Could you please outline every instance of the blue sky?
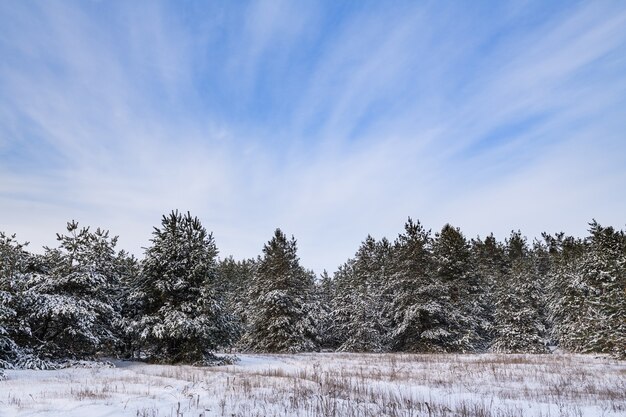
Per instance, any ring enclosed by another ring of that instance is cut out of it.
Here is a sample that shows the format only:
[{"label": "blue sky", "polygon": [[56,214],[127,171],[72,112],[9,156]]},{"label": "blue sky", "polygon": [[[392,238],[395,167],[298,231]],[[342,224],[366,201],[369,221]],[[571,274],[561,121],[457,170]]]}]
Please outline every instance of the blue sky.
[{"label": "blue sky", "polygon": [[32,242],[31,250],[54,243],[54,237],[70,219],[120,235],[120,246],[140,256],[161,216],[173,209],[191,210],[214,235],[222,256],[255,257],[277,226],[298,239],[302,264],[317,271],[332,270],[354,253],[367,234],[394,239],[409,215],[437,231],[447,222],[460,227],[469,238],[494,232],[501,240],[514,228],[532,238],[544,231],[583,235],[592,217],[604,224],[624,227],[626,206],[626,5],[623,1],[409,2],[268,1],[258,2],[55,1],[0,1],[0,229]]}]

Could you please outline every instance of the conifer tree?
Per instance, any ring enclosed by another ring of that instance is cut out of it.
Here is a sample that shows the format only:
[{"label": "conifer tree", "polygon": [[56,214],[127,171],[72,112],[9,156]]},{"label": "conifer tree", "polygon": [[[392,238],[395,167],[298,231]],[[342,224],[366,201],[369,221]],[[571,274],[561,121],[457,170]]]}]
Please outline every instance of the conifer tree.
[{"label": "conifer tree", "polygon": [[469,243],[459,229],[446,224],[436,236],[433,245],[433,251],[435,271],[435,280],[445,289],[439,302],[442,307],[442,313],[439,318],[439,323],[441,336],[439,342],[442,350],[469,352],[485,348],[485,341],[482,337],[489,326],[487,320],[487,309],[484,285],[475,269]]},{"label": "conifer tree", "polygon": [[336,349],[338,345],[332,331],[333,325],[332,306],[332,302],[335,292],[335,282],[325,269],[319,279],[315,284],[314,291],[314,305],[313,312],[317,328],[316,332],[319,336],[319,345],[321,349]]},{"label": "conifer tree", "polygon": [[405,232],[399,236],[394,245],[394,264],[388,290],[392,297],[391,309],[393,320],[392,331],[389,338],[391,349],[398,351],[423,351],[430,350],[430,346],[423,340],[423,332],[428,330],[428,322],[432,314],[439,310],[439,306],[433,300],[438,298],[437,286],[432,282],[430,274],[433,268],[432,245],[432,239],[429,231],[422,226],[419,221],[414,222],[410,217],[405,225]]},{"label": "conifer tree", "polygon": [[118,339],[118,327],[120,323],[120,313],[118,292],[121,280],[119,262],[126,257],[125,253],[115,254],[117,237],[109,238],[109,232],[98,228],[94,233],[87,227],[80,228],[77,222],[73,221],[67,224],[67,235],[57,234],[58,248],[46,248],[45,254],[39,258],[38,272],[30,275],[27,283],[29,298],[22,301],[22,308],[26,311],[33,347],[42,355],[49,358],[88,358],[100,353],[112,354]]},{"label": "conifer tree", "polygon": [[542,315],[544,309],[543,286],[537,274],[534,263],[525,238],[518,232],[513,232],[506,243],[508,263],[506,272],[497,284],[495,314],[495,336],[491,349],[496,352],[513,353],[542,353],[547,352],[547,345],[545,319]]},{"label": "conifer tree", "polygon": [[140,356],[155,362],[170,363],[212,364],[218,360],[212,352],[216,348],[231,344],[234,333],[232,316],[224,310],[224,300],[217,290],[217,249],[212,236],[205,229],[197,218],[188,213],[183,215],[176,211],[162,217],[161,228],[154,228],[152,244],[147,250],[142,265],[142,273],[133,286],[133,296],[139,306],[137,316],[129,318],[128,322],[131,333],[139,342]]},{"label": "conifer tree", "polygon": [[135,286],[139,279],[141,272],[141,266],[139,261],[134,256],[121,252],[118,263],[118,269],[120,273],[120,285],[116,294],[119,301],[118,306],[121,319],[120,326],[119,339],[116,348],[117,354],[127,359],[133,359],[133,349],[138,346],[137,339],[137,335],[133,333],[129,326],[131,320],[139,317],[141,313],[140,309],[142,307],[137,298],[137,292]]},{"label": "conifer tree", "polygon": [[317,350],[317,340],[316,327],[311,312],[310,298],[314,281],[313,274],[302,267],[299,263],[296,241],[293,237],[289,240],[280,229],[276,229],[273,238],[263,247],[263,256],[259,259],[250,291],[250,309],[247,322],[247,330],[242,340],[243,349],[260,352],[297,352]]},{"label": "conifer tree", "polygon": [[248,319],[249,291],[254,275],[256,267],[256,262],[252,259],[237,261],[232,256],[224,259],[219,263],[218,273],[220,285],[219,291],[224,294],[225,308],[234,316],[234,341],[238,341],[244,330]]},{"label": "conifer tree", "polygon": [[353,313],[354,299],[356,295],[354,284],[355,279],[354,274],[353,259],[350,259],[343,264],[339,266],[333,277],[334,286],[334,290],[330,305],[328,317],[329,328],[325,336],[332,348],[337,350],[348,340],[350,332],[350,324],[353,320]]},{"label": "conifer tree", "polygon": [[23,352],[18,345],[15,340],[20,330],[19,320],[16,311],[16,293],[19,291],[20,281],[24,272],[27,254],[22,244],[18,243],[15,239],[15,235],[9,237],[0,231],[0,381],[4,378],[3,369],[10,368],[18,361]]},{"label": "conifer tree", "polygon": [[590,225],[589,247],[585,254],[580,260],[575,276],[575,281],[582,290],[584,296],[579,313],[578,327],[581,334],[578,341],[579,349],[584,352],[596,352],[609,353],[619,357],[626,357],[626,236],[623,231],[617,231],[611,227],[603,227],[594,220]]},{"label": "conifer tree", "polygon": [[580,325],[581,315],[585,308],[585,286],[582,280],[583,276],[581,269],[583,256],[588,249],[587,245],[583,240],[565,236],[561,233],[554,236],[544,235],[550,254],[551,252],[553,267],[549,273],[548,282],[549,293],[547,307],[551,324],[551,337],[558,346],[569,351],[581,352],[587,336],[585,329]]},{"label": "conifer tree", "polygon": [[384,291],[386,287],[391,253],[389,242],[385,239],[378,242],[372,237],[368,235],[361,245],[354,257],[341,267],[336,277],[337,292],[333,301],[333,332],[339,343],[338,351],[378,352],[385,349],[387,310]]},{"label": "conifer tree", "polygon": [[483,348],[490,346],[493,340],[494,334],[494,326],[495,304],[497,296],[496,292],[498,283],[502,282],[503,277],[506,273],[505,247],[497,241],[493,234],[489,234],[484,240],[478,238],[472,241],[472,255],[474,259],[474,266],[481,288],[480,290],[483,298],[484,308],[481,313],[485,315],[481,319],[481,340],[484,344]]},{"label": "conifer tree", "polygon": [[405,226],[405,233],[399,236],[395,248],[396,257],[395,270],[391,281],[394,306],[395,327],[391,339],[393,348],[400,350],[445,352],[458,351],[472,351],[481,347],[484,343],[481,337],[485,327],[485,302],[479,276],[475,273],[469,244],[459,229],[446,224],[433,240],[430,235],[420,224],[409,220]]}]

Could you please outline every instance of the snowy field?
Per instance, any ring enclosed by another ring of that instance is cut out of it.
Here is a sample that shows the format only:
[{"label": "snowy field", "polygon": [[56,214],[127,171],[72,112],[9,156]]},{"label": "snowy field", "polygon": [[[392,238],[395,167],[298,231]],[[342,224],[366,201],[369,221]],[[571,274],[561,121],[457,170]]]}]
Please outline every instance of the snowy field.
[{"label": "snowy field", "polygon": [[328,354],[291,355],[241,355],[238,365],[209,368],[152,365],[117,361],[116,368],[68,369],[48,371],[13,370],[7,372],[8,380],[0,382],[0,416],[55,416],[74,417],[105,416],[176,417],[239,416],[243,417],[284,416],[416,417],[421,416],[626,416],[626,362],[580,355],[422,355],[397,354]]}]

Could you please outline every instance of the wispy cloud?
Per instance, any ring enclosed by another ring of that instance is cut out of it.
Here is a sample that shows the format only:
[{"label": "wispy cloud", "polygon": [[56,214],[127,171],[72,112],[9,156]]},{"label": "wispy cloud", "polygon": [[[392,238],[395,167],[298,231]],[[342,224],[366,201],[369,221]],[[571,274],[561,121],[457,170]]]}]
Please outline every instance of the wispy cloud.
[{"label": "wispy cloud", "polygon": [[161,215],[172,209],[192,210],[215,234],[223,255],[255,256],[278,225],[298,238],[304,265],[332,269],[352,254],[367,233],[393,238],[409,214],[436,228],[450,220],[471,236],[520,228],[530,234],[558,230],[580,234],[591,217],[619,226],[625,221],[626,199],[620,191],[626,183],[626,8],[619,3],[565,3],[560,9],[533,2],[475,6],[403,3],[394,5],[272,2],[241,4],[32,2],[0,4],[0,230],[15,232],[35,245],[50,244],[67,219],[112,229],[124,247],[140,255]]}]

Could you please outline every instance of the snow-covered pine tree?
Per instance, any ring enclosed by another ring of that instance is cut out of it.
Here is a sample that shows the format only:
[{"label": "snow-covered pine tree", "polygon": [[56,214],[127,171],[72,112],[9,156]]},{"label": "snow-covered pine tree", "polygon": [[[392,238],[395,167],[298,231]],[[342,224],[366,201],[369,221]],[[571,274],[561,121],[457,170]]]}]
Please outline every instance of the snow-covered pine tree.
[{"label": "snow-covered pine tree", "polygon": [[354,293],[354,260],[350,259],[338,267],[333,276],[334,290],[330,305],[328,317],[329,328],[326,331],[325,337],[332,348],[336,350],[348,339],[350,322],[353,320],[353,307],[354,303],[352,294]]},{"label": "snow-covered pine tree", "polygon": [[496,289],[495,322],[495,336],[491,348],[494,352],[513,353],[547,353],[547,345],[545,319],[542,315],[544,308],[542,304],[544,299],[542,283],[538,276],[533,259],[525,239],[519,232],[513,232],[506,244],[508,260],[507,270],[498,283]]},{"label": "snow-covered pine tree", "polygon": [[584,326],[580,323],[581,317],[585,317],[585,296],[586,286],[583,281],[582,264],[582,259],[588,249],[588,244],[582,240],[571,237],[566,237],[562,232],[555,236],[543,235],[552,258],[552,267],[548,276],[548,299],[547,306],[548,314],[551,324],[551,338],[558,346],[569,351],[579,352],[584,350],[584,345],[587,338],[587,332]]},{"label": "snow-covered pine tree", "polygon": [[89,228],[80,228],[77,222],[73,221],[67,224],[67,235],[58,234],[59,248],[46,248],[45,253],[39,260],[38,272],[31,275],[27,284],[27,293],[31,296],[22,302],[22,308],[27,316],[32,336],[32,347],[38,354],[48,358],[88,358],[100,353],[111,354],[118,340],[118,327],[120,323],[119,292],[121,277],[119,262],[127,256],[123,253],[115,254],[116,237],[110,238],[109,232],[98,228],[95,232],[90,232]]},{"label": "snow-covered pine tree", "polygon": [[484,333],[489,326],[487,303],[484,286],[480,276],[475,269],[469,243],[459,229],[446,224],[436,236],[433,243],[434,273],[434,282],[446,289],[441,298],[437,300],[441,307],[441,312],[438,317],[437,324],[432,330],[439,335],[438,340],[433,340],[432,344],[438,344],[442,351],[449,351],[471,352],[485,348]]},{"label": "snow-covered pine tree", "polygon": [[333,307],[330,317],[330,333],[337,345],[336,350],[347,352],[379,352],[383,350],[384,342],[382,335],[384,330],[379,319],[380,312],[377,308],[374,297],[367,293],[363,285],[359,283],[360,277],[355,268],[355,260],[349,260],[334,274],[337,281],[337,292],[332,303]]},{"label": "snow-covered pine tree", "polygon": [[12,367],[12,363],[17,350],[17,346],[9,334],[9,323],[15,318],[15,312],[11,307],[12,295],[8,292],[0,289],[0,380],[5,380],[4,369]]},{"label": "snow-covered pine tree", "polygon": [[469,244],[459,229],[446,224],[433,240],[428,232],[419,224],[409,219],[405,226],[405,232],[399,236],[394,247],[395,259],[392,278],[388,292],[392,294],[393,304],[394,329],[391,335],[391,345],[394,350],[435,352],[472,351],[482,346],[482,334],[487,326],[484,295],[479,276],[474,271]]},{"label": "snow-covered pine tree", "polygon": [[322,303],[326,305],[330,305],[333,295],[335,291],[335,283],[333,279],[325,269],[324,269],[320,277],[317,285],[319,297]]},{"label": "snow-covered pine tree", "polygon": [[433,269],[432,246],[432,238],[430,234],[430,230],[426,230],[419,221],[414,222],[410,217],[406,223],[404,233],[399,235],[394,245],[394,261],[387,291],[392,300],[390,307],[393,324],[389,339],[391,349],[397,351],[410,351],[414,352],[431,350],[422,338],[422,333],[427,330],[427,323],[433,310],[439,310],[438,304],[432,300],[440,297],[435,291],[438,287],[431,282],[430,274]]},{"label": "snow-covered pine tree", "polygon": [[394,266],[394,248],[392,243],[384,236],[376,245],[375,255],[372,272],[370,275],[370,282],[369,289],[374,298],[373,306],[375,310],[376,325],[381,326],[381,350],[390,350],[390,334],[393,327],[393,312],[392,308],[393,300],[393,295],[387,291],[393,270]]},{"label": "snow-covered pine tree", "polygon": [[549,246],[543,241],[535,239],[532,247],[531,254],[535,279],[534,285],[537,289],[538,305],[538,312],[543,324],[544,332],[543,336],[546,347],[554,346],[554,341],[552,338],[553,331],[552,330],[553,325],[551,320],[548,306],[549,302],[549,295],[550,275],[555,266],[553,257],[551,256]]},{"label": "snow-covered pine tree", "polygon": [[385,288],[390,260],[390,243],[385,239],[378,242],[372,237],[368,235],[359,248],[353,259],[348,260],[339,270],[335,276],[337,290],[332,303],[334,311],[331,313],[332,333],[339,343],[338,350],[342,351],[363,352],[379,352],[386,349],[385,314],[389,309],[384,305],[383,292]]},{"label": "snow-covered pine tree", "polygon": [[393,306],[395,325],[391,339],[393,348],[399,350],[439,352],[464,351],[473,351],[482,347],[483,343],[481,338],[485,327],[486,305],[479,277],[474,271],[469,244],[459,229],[446,224],[433,240],[419,222],[415,223],[410,219],[405,226],[405,233],[399,236],[395,246],[396,259],[394,273],[390,283],[394,301]]},{"label": "snow-covered pine tree", "polygon": [[315,321],[317,325],[317,333],[319,336],[320,349],[336,349],[339,345],[332,331],[333,325],[332,302],[335,294],[336,288],[335,282],[325,269],[319,279],[315,284],[314,299],[315,297]]},{"label": "snow-covered pine tree", "polygon": [[481,339],[485,344],[481,349],[487,348],[492,342],[494,335],[494,320],[497,283],[501,282],[502,276],[506,273],[505,249],[503,245],[497,241],[493,234],[489,234],[483,241],[479,238],[472,240],[472,255],[474,259],[474,273],[478,275],[484,299],[484,304],[485,308],[482,312],[486,315],[482,319]]},{"label": "snow-covered pine tree", "polygon": [[626,357],[626,234],[611,227],[603,227],[594,220],[590,224],[590,245],[582,260],[579,271],[582,275],[581,282],[585,296],[581,313],[579,324],[586,336],[583,346],[583,351],[608,353],[621,358]]},{"label": "snow-covered pine tree", "polygon": [[238,341],[242,334],[247,322],[249,300],[248,299],[249,288],[253,280],[256,266],[256,262],[252,259],[246,259],[241,261],[237,261],[231,256],[224,259],[219,262],[218,273],[220,283],[220,287],[219,291],[224,293],[225,307],[235,318],[234,326],[234,342]]},{"label": "snow-covered pine tree", "polygon": [[190,213],[183,215],[176,210],[162,218],[161,228],[154,228],[151,247],[147,248],[140,275],[133,286],[133,297],[138,305],[138,315],[127,319],[129,330],[138,342],[139,356],[158,363],[178,363],[211,364],[218,360],[212,352],[218,347],[230,345],[234,334],[233,318],[224,308],[223,295],[217,292],[217,249],[211,234],[207,233],[197,217],[192,217]]},{"label": "snow-covered pine tree", "polygon": [[19,321],[15,309],[15,294],[18,290],[25,267],[27,254],[24,249],[24,245],[18,243],[15,239],[15,235],[9,236],[0,231],[0,380],[4,379],[3,369],[12,368],[22,353],[14,339],[19,331]]},{"label": "snow-covered pine tree", "polygon": [[121,251],[118,256],[118,270],[120,274],[120,285],[116,294],[119,299],[119,310],[121,318],[120,328],[116,350],[118,355],[128,359],[133,357],[133,350],[136,345],[136,336],[129,328],[129,321],[139,316],[142,307],[136,296],[136,292],[134,287],[140,275],[141,271],[140,262],[133,256]]},{"label": "snow-covered pine tree", "polygon": [[314,275],[299,264],[296,241],[293,237],[289,240],[280,229],[276,229],[273,238],[263,247],[263,256],[259,259],[250,291],[250,305],[246,332],[242,339],[243,349],[259,352],[299,352],[316,350],[318,346],[317,341],[316,327],[311,313],[310,298],[314,282]]}]

